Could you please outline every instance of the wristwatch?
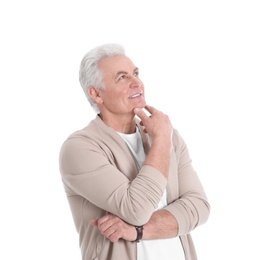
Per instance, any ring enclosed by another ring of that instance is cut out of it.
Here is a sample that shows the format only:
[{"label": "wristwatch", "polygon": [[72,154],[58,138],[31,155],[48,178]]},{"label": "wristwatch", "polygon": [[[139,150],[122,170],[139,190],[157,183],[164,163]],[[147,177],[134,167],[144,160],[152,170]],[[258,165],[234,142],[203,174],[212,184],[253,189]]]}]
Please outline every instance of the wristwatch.
[{"label": "wristwatch", "polygon": [[136,240],[132,241],[134,242],[139,243],[143,236],[143,226],[135,226],[137,232],[137,236]]}]

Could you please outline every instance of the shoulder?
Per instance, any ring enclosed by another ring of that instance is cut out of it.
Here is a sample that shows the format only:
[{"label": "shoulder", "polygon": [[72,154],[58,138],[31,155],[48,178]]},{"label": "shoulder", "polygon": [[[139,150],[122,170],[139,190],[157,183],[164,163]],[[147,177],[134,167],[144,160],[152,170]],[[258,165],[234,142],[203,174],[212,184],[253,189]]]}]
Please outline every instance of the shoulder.
[{"label": "shoulder", "polygon": [[79,152],[83,149],[83,152],[94,151],[107,152],[124,143],[121,137],[117,134],[115,130],[109,127],[101,120],[98,115],[94,120],[90,121],[88,125],[82,129],[76,131],[69,135],[62,145],[61,151],[75,151]]}]

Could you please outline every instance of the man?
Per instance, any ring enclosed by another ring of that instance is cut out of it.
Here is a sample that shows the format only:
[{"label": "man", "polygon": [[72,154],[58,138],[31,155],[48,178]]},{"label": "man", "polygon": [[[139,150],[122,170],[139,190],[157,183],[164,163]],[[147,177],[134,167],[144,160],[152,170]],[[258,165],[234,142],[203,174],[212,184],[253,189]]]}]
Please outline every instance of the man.
[{"label": "man", "polygon": [[139,76],[139,70],[125,54],[124,49],[118,44],[106,44],[97,47],[86,54],[81,63],[80,70],[80,83],[90,103],[98,115],[84,129],[77,131],[68,137],[62,146],[60,153],[60,170],[66,193],[80,240],[80,244],[83,260],[143,260],[166,259],[193,260],[197,258],[190,232],[198,226],[206,222],[209,216],[210,208],[206,195],[198,177],[192,166],[186,145],[179,133],[172,126],[168,116],[155,108],[146,104],[144,86]]}]

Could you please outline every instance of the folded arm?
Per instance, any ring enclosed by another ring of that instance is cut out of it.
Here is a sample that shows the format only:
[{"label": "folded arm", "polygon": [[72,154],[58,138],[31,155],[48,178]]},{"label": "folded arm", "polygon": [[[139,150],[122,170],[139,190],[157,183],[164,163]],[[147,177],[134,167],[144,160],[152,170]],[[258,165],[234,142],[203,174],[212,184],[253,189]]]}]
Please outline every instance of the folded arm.
[{"label": "folded arm", "polygon": [[[150,219],[144,226],[143,235],[142,239],[162,239],[169,238],[177,236],[178,232],[178,224],[176,220],[171,213],[164,209],[154,212]],[[108,214],[97,220],[93,220],[89,223],[99,229],[102,234],[106,237],[112,242],[117,242],[120,238],[128,241],[133,241],[137,238],[137,234],[135,226],[129,224],[124,221],[120,218],[112,214]]]}]

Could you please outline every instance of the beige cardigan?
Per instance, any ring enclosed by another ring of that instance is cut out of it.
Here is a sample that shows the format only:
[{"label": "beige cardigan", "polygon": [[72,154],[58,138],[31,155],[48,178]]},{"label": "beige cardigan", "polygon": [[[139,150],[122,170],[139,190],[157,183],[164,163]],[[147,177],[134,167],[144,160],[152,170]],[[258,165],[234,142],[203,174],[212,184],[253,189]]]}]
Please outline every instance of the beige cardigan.
[{"label": "beige cardigan", "polygon": [[[192,240],[189,232],[198,226],[206,222],[209,216],[210,207],[202,186],[191,164],[186,144],[175,129],[173,136],[173,150],[171,156],[170,168],[168,182],[159,171],[149,166],[142,166],[141,170],[137,172],[136,164],[125,142],[113,129],[109,127],[97,116],[87,127],[70,135],[61,148],[59,162],[62,179],[78,234],[83,260],[136,260],[136,243],[123,240],[113,243],[100,234],[98,230],[89,224],[90,220],[101,217],[109,212],[114,214],[133,225],[142,225],[147,222],[157,206],[165,188],[167,188],[168,205],[165,209],[171,212],[177,220],[179,225],[179,234],[187,260],[196,260],[197,258]],[[150,147],[149,136],[140,130],[146,154]]]}]

